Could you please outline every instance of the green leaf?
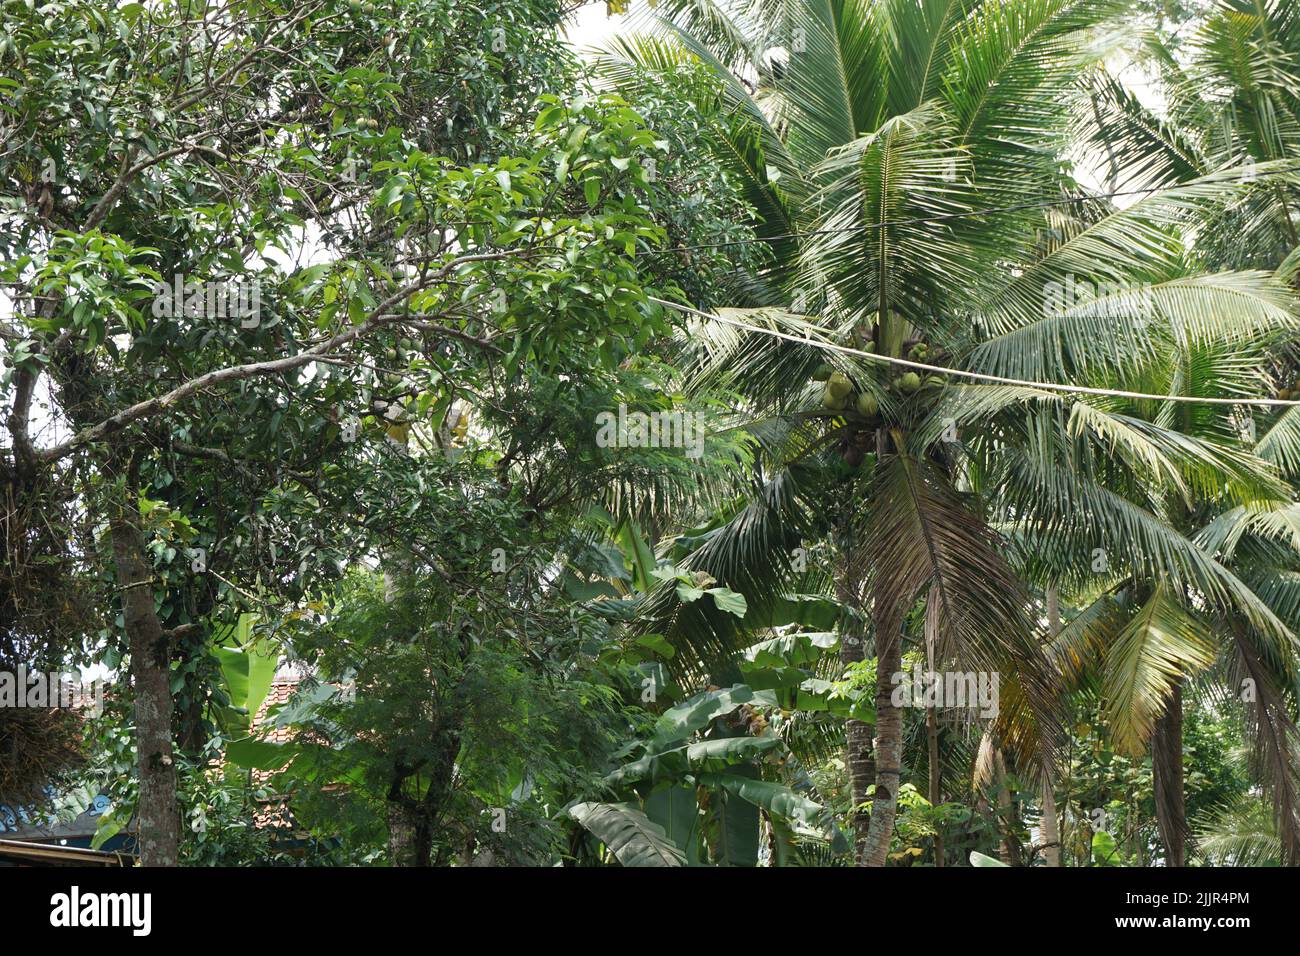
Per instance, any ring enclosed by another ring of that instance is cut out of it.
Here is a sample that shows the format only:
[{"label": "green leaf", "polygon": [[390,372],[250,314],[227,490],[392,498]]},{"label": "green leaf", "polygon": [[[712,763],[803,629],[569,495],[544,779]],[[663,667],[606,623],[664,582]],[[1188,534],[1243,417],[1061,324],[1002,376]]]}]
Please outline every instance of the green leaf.
[{"label": "green leaf", "polygon": [[757,666],[798,666],[815,664],[828,652],[838,647],[839,637],[834,631],[819,631],[786,634],[757,643],[747,649],[745,656]]},{"label": "green leaf", "polygon": [[785,749],[784,740],[775,736],[756,737],[744,736],[709,739],[646,756],[620,767],[605,778],[607,783],[616,786],[634,783],[658,784],[667,781],[676,781],[690,772],[717,771],[727,766],[744,762],[772,751]]},{"label": "green leaf", "polygon": [[225,749],[226,761],[234,765],[245,769],[268,770],[280,770],[298,754],[298,747],[288,744],[279,744],[252,739],[229,741]]},{"label": "green leaf", "polygon": [[664,660],[669,660],[675,655],[676,650],[661,634],[646,634],[637,638],[634,643],[649,649]]},{"label": "green leaf", "polygon": [[571,817],[605,844],[624,867],[672,867],[685,865],[684,852],[670,840],[663,828],[649,819],[641,810],[626,804],[595,803],[588,802],[577,804],[569,808],[568,813]]},{"label": "green leaf", "polygon": [[650,747],[651,751],[657,752],[667,749],[669,744],[684,740],[692,734],[710,725],[715,719],[730,713],[744,703],[758,703],[775,707],[775,696],[768,692],[757,692],[742,683],[731,687],[698,694],[664,712],[657,723],[654,737]]},{"label": "green leaf", "polygon": [[[748,605],[744,596],[725,587],[707,589],[707,593],[713,597],[715,605],[721,610],[729,612],[739,618],[744,618],[748,610]],[[680,586],[677,592],[681,593]]]},{"label": "green leaf", "polygon": [[645,800],[645,812],[649,819],[662,828],[671,842],[685,851],[686,864],[690,866],[699,865],[699,809],[693,787],[667,787],[653,791]]},{"label": "green leaf", "polygon": [[690,603],[699,599],[705,595],[705,590],[683,583],[679,583],[676,587],[676,592],[678,599],[684,603]]},{"label": "green leaf", "polygon": [[99,818],[89,849],[97,850],[114,837],[123,829],[127,822],[126,816],[120,815],[115,807]]},{"label": "green leaf", "polygon": [[1163,582],[1155,588],[1150,598],[1115,639],[1106,654],[1103,689],[1107,702],[1111,733],[1118,750],[1131,755],[1141,755],[1176,682],[1211,665],[1214,660],[1213,636],[1209,629],[1186,609]]},{"label": "green leaf", "polygon": [[831,838],[834,828],[829,812],[824,807],[782,784],[725,773],[700,775],[700,783],[705,786],[721,788],[777,816],[791,821],[801,828]]},{"label": "green leaf", "polygon": [[399,176],[393,176],[386,182],[377,195],[376,201],[381,207],[391,208],[400,204],[404,195],[406,185],[404,179]]},{"label": "green leaf", "polygon": [[652,576],[656,566],[655,556],[649,545],[642,536],[638,524],[633,520],[628,520],[618,529],[617,538],[624,553],[630,560],[633,566],[635,587],[643,593],[650,592]]},{"label": "green leaf", "polygon": [[237,624],[216,635],[218,640],[233,639],[243,646],[236,648],[218,646],[212,649],[220,665],[224,685],[231,704],[223,712],[224,717],[237,726],[246,728],[256,715],[270,690],[279,658],[279,651],[270,641],[253,639],[251,635],[256,615],[246,614],[241,616]]},{"label": "green leaf", "polygon": [[1097,866],[1124,866],[1124,861],[1119,852],[1118,844],[1111,834],[1103,831],[1099,831],[1093,834],[1091,847],[1093,863]]}]

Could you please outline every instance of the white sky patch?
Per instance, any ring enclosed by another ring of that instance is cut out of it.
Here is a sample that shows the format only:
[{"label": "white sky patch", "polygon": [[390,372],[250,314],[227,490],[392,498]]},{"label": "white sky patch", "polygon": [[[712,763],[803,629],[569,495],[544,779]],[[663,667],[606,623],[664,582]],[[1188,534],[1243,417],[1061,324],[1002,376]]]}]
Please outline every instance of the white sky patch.
[{"label": "white sky patch", "polygon": [[[563,32],[570,45],[580,52],[585,49],[601,45],[623,27],[628,18],[626,14],[619,16],[608,16],[605,2],[585,4],[574,13]],[[630,12],[648,5],[646,0],[638,0],[629,6]]]}]

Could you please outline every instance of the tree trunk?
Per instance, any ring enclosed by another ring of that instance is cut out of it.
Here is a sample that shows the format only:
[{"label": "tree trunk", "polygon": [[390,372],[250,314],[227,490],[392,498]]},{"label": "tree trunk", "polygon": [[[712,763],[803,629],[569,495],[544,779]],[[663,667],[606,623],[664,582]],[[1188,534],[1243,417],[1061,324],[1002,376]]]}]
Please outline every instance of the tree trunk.
[{"label": "tree trunk", "polygon": [[1153,770],[1153,786],[1157,823],[1167,854],[1167,865],[1173,867],[1185,866],[1187,831],[1184,784],[1182,734],[1182,680],[1175,683],[1173,691],[1164,711],[1157,720],[1152,742]]},{"label": "tree trunk", "polygon": [[[874,782],[875,772],[872,748],[872,725],[863,721],[848,719],[845,726],[846,760],[853,807],[864,807],[870,800],[869,789]],[[840,659],[846,665],[864,660],[863,629],[859,619],[846,619],[841,628]],[[855,810],[851,818],[854,835],[854,856],[859,866],[863,863],[870,818],[865,809]],[[846,603],[846,592],[841,589],[840,600]]]},{"label": "tree trunk", "polygon": [[[932,707],[927,710],[927,727],[929,778],[928,799],[933,807],[938,807],[942,802],[940,773],[941,769],[937,722],[937,710]],[[944,854],[943,833],[941,827],[936,823],[936,833],[934,839],[934,867],[944,867]]]},{"label": "tree trunk", "polygon": [[1054,783],[1049,774],[1045,773],[1042,782],[1042,814],[1040,824],[1040,837],[1043,844],[1043,854],[1047,867],[1061,867],[1060,843],[1061,843],[1057,811],[1054,792]]},{"label": "tree trunk", "polygon": [[[870,818],[865,808],[870,800],[870,789],[876,780],[872,745],[873,727],[867,722],[850,719],[845,724],[845,759],[854,810],[850,818],[853,830],[854,858],[857,865],[863,865]],[[839,571],[836,575],[836,594],[841,605],[855,613],[845,614],[840,623],[840,660],[845,667],[865,659],[865,633],[859,584],[854,578],[855,563],[852,557],[852,529],[850,521],[841,521]]]},{"label": "tree trunk", "polygon": [[[876,781],[867,839],[860,865],[883,868],[887,860],[893,833],[900,779],[903,723],[901,710],[893,705],[897,674],[901,669],[903,616],[906,609],[893,607],[893,598],[886,599],[877,580],[877,592],[872,603],[875,616],[874,640],[877,657],[876,733],[875,749]],[[903,321],[889,309],[889,288],[882,270],[879,290],[877,347],[884,354],[896,357],[902,352]],[[889,444],[886,429],[876,430],[877,456],[882,460]]]},{"label": "tree trunk", "polygon": [[401,801],[388,803],[388,816],[389,838],[388,843],[389,865],[395,867],[417,867],[429,865],[430,842],[428,837],[427,828],[421,826],[417,813]]},{"label": "tree trunk", "polygon": [[901,710],[894,706],[892,698],[901,664],[901,622],[893,621],[891,626],[877,627],[876,637],[877,655],[877,692],[876,699],[877,717],[875,749],[876,761],[876,789],[873,797],[869,828],[861,865],[882,868],[886,862],[892,838],[900,777],[903,721]]},{"label": "tree trunk", "polygon": [[[1054,781],[1051,767],[1044,765],[1042,769],[1041,791],[1042,795],[1042,813],[1040,821],[1040,839],[1043,845],[1043,855],[1047,867],[1061,867],[1061,841],[1054,790]],[[1054,582],[1048,586],[1046,597],[1049,632],[1054,639],[1061,629],[1058,585]]]},{"label": "tree trunk", "polygon": [[[426,867],[431,866],[433,835],[451,795],[456,760],[460,750],[462,718],[458,715],[450,719],[451,726],[433,731],[441,742],[431,761],[417,766],[398,765],[394,770],[388,795],[389,863],[395,867]],[[429,773],[429,781],[422,797],[416,797],[406,792],[405,783],[423,770]]]},{"label": "tree trunk", "polygon": [[169,687],[170,649],[155,610],[151,566],[139,524],[140,515],[134,487],[134,469],[128,467],[123,490],[116,501],[109,528],[130,653],[134,700],[139,791],[137,810],[140,860],[143,866],[176,866],[178,861],[179,822],[172,734],[173,703]]},{"label": "tree trunk", "polygon": [[1006,780],[1006,765],[1001,747],[994,747],[994,754],[998,808],[997,817],[998,829],[1001,835],[1000,850],[999,854],[1001,861],[1009,866],[1022,866],[1020,846],[1012,826],[1014,807]]},{"label": "tree trunk", "polygon": [[875,781],[875,770],[873,750],[873,728],[871,724],[855,720],[848,720],[846,726],[846,757],[850,779],[852,799],[855,807],[864,808],[854,813],[852,819],[854,835],[855,860],[857,865],[865,865],[867,840],[870,818],[865,807],[871,801],[870,788]]},{"label": "tree trunk", "polygon": [[[928,799],[932,807],[936,808],[942,803],[941,786],[941,761],[938,734],[937,707],[929,706],[926,711],[927,742],[928,748]],[[932,674],[937,673],[938,609],[938,591],[932,588],[928,596],[924,631],[926,643],[927,667]],[[944,867],[943,830],[937,825],[934,841],[934,867]]]}]

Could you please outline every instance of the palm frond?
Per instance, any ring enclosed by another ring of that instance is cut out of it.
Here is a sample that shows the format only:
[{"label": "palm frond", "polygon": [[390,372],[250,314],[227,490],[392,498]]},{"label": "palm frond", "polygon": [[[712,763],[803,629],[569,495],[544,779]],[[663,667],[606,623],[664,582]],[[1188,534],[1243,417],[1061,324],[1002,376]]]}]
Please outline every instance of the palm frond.
[{"label": "palm frond", "polygon": [[1103,687],[1111,736],[1118,750],[1134,755],[1142,754],[1155,728],[1156,721],[1173,695],[1175,684],[1183,678],[1210,666],[1214,660],[1214,645],[1210,629],[1182,605],[1164,583],[1155,586],[1150,597],[1115,639],[1106,654]]},{"label": "palm frond", "polygon": [[[723,524],[702,535],[691,553],[678,561],[678,566],[705,573],[727,587],[744,595],[750,608],[747,618],[761,620],[781,594],[781,583],[792,576],[793,554],[803,541],[816,539],[822,531],[817,503],[817,480],[815,470],[793,465],[758,487],[750,499]],[[638,633],[661,633],[678,651],[670,665],[681,676],[699,678],[729,664],[750,633],[741,619],[716,607],[707,597],[683,602],[674,582],[665,582],[641,600],[636,627]]]},{"label": "palm frond", "polygon": [[1247,739],[1253,742],[1253,762],[1260,775],[1265,791],[1272,798],[1274,827],[1281,847],[1283,861],[1289,866],[1300,862],[1300,732],[1293,721],[1290,710],[1268,666],[1267,658],[1253,640],[1249,629],[1236,625],[1231,629],[1242,672],[1249,677],[1251,693],[1242,695],[1248,714]]},{"label": "palm frond", "polygon": [[1123,604],[1114,594],[1107,592],[1090,603],[1067,622],[1051,640],[1046,651],[1067,692],[1079,689],[1086,674],[1101,662],[1104,653],[1130,619],[1125,612]]},{"label": "palm frond", "polygon": [[1027,547],[1034,547],[1036,541],[1065,535],[1104,551],[1110,565],[1128,567],[1141,580],[1160,581],[1181,591],[1195,591],[1210,605],[1221,609],[1236,608],[1256,629],[1283,644],[1294,644],[1295,636],[1276,614],[1234,573],[1184,535],[1148,511],[1084,475],[1034,461],[1024,452],[1009,450],[1005,454],[1007,504],[1023,516],[1021,528]]},{"label": "palm frond", "polygon": [[1076,135],[1106,157],[1113,176],[1108,184],[1121,191],[1165,187],[1192,180],[1209,171],[1207,160],[1201,153],[1200,145],[1190,139],[1189,129],[1160,117],[1145,105],[1113,75],[1100,70],[1091,76],[1087,100],[1080,104],[1081,121]]},{"label": "palm frond", "polygon": [[921,324],[936,303],[949,297],[955,289],[978,283],[978,260],[971,259],[971,246],[955,242],[953,230],[939,218],[969,209],[960,179],[967,162],[964,153],[952,145],[950,121],[931,103],[905,114],[889,118],[881,127],[832,152],[818,168],[815,177],[824,184],[811,201],[825,211],[803,250],[804,284],[826,289],[831,310],[838,321],[873,321],[880,308],[893,308],[914,324]]},{"label": "palm frond", "polygon": [[1086,42],[1090,32],[1117,8],[1107,0],[1010,0],[984,3],[961,24],[946,59],[941,94],[956,119],[960,141],[970,152],[988,205],[1009,205],[1041,192],[1041,184],[1051,181],[1053,146],[1058,146],[1068,120],[1078,76],[1104,54],[1104,46]]},{"label": "palm frond", "polygon": [[1025,613],[1027,600],[1015,575],[1000,554],[998,538],[934,469],[903,451],[880,468],[868,505],[870,520],[865,543],[873,565],[876,634],[896,627],[925,588],[936,589],[939,642],[935,655],[972,670],[999,674],[1003,717],[1010,702],[1026,704],[1024,716],[1037,740],[1017,740],[1017,744],[1046,754],[1056,745],[1055,693],[1043,655],[1034,641]]},{"label": "palm frond", "polygon": [[[1118,262],[1094,245],[1086,254],[1091,265],[1068,249],[1072,242],[1058,250],[1060,261],[1050,270],[1039,270],[1035,280],[1017,279],[1003,291],[1004,302],[1015,298],[1028,308],[1036,296],[1037,312],[1024,312],[1014,327],[1004,328],[976,346],[966,363],[972,370],[1012,377],[1040,380],[1052,375],[1087,376],[1101,372],[1132,370],[1163,341],[1185,345],[1256,340],[1271,333],[1300,327],[1290,290],[1273,275],[1265,272],[1229,272],[1214,274],[1182,274],[1152,282],[1141,277],[1161,255],[1174,255],[1172,248],[1142,260],[1136,277],[1104,278],[1109,263],[1122,269],[1138,261]],[[1150,236],[1153,242],[1168,236],[1158,231]],[[1183,269],[1168,259],[1170,269]]]},{"label": "palm frond", "polygon": [[1192,827],[1200,857],[1207,865],[1243,867],[1276,866],[1281,863],[1281,845],[1273,828],[1271,817],[1264,803],[1251,795],[1244,795],[1235,802],[1215,808],[1194,821]]},{"label": "palm frond", "polygon": [[1259,457],[1276,465],[1284,476],[1291,477],[1300,476],[1300,406],[1295,406],[1282,411],[1260,437],[1254,450]]}]

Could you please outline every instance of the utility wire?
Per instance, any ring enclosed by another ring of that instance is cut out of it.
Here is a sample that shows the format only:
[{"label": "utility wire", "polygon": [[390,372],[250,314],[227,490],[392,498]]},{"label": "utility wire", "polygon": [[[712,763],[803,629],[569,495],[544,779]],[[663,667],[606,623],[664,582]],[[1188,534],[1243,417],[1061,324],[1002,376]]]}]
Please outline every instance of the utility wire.
[{"label": "utility wire", "polygon": [[[1179,395],[1161,395],[1100,388],[1023,380],[964,370],[937,366],[906,359],[873,353],[824,341],[819,341],[745,323],[656,297],[648,296],[649,301],[683,312],[752,332],[766,335],[813,347],[852,355],[873,361],[942,374],[1002,384],[1084,394],[1131,399],[1225,405],[1300,406],[1300,401],[1263,398],[1215,398]],[[813,326],[820,335],[830,334],[826,330]]]}]

